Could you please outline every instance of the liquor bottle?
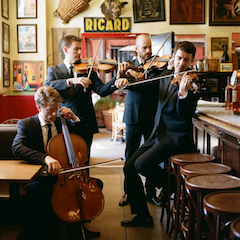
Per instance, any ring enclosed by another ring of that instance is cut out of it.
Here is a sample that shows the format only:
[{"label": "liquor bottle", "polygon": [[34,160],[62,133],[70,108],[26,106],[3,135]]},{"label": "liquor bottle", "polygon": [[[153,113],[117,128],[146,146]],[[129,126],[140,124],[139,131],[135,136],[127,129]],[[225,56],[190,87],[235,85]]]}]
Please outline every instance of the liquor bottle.
[{"label": "liquor bottle", "polygon": [[233,88],[230,84],[230,77],[227,77],[227,86],[225,88],[225,106],[226,110],[231,110],[232,108],[232,88]]},{"label": "liquor bottle", "polygon": [[221,63],[228,63],[229,61],[229,57],[227,51],[227,45],[224,45],[224,52],[221,59]]},{"label": "liquor bottle", "polygon": [[238,69],[237,74],[234,85],[232,91],[232,99],[233,111],[236,112],[240,112],[240,69],[239,71]]},{"label": "liquor bottle", "polygon": [[209,55],[208,59],[214,59],[213,52],[210,52]]}]

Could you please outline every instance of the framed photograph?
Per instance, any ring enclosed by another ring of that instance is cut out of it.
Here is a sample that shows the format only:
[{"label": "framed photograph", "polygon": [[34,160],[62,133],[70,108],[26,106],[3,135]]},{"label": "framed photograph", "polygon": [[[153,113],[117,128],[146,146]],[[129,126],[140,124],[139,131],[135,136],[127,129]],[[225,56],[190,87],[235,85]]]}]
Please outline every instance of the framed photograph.
[{"label": "framed photograph", "polygon": [[227,51],[228,49],[228,37],[219,37],[217,38],[211,38],[211,51],[224,51],[224,45],[227,45]]},{"label": "framed photograph", "polygon": [[37,25],[35,24],[30,24],[28,25],[17,25],[17,31],[18,49],[18,53],[36,53],[37,51]]},{"label": "framed photograph", "polygon": [[134,23],[149,22],[162,21],[166,21],[165,16],[165,7],[164,0],[133,0],[134,21]]},{"label": "framed photograph", "polygon": [[232,72],[233,70],[233,63],[220,63],[220,72]]},{"label": "framed photograph", "polygon": [[[13,61],[13,77],[14,75],[13,82],[13,90],[16,91],[35,91],[42,86],[43,86],[43,78],[39,77],[41,76],[45,73],[43,73],[43,66],[44,62],[42,61],[37,61],[26,60],[22,61]],[[40,69],[40,66],[42,70],[38,70]]]},{"label": "framed photograph", "polygon": [[18,19],[29,18],[37,18],[37,0],[16,0],[17,2],[17,17]]},{"label": "framed photograph", "polygon": [[203,0],[198,0],[192,1],[184,0],[178,1],[180,0],[170,0],[170,24],[205,24],[205,1]]},{"label": "framed photograph", "polygon": [[7,24],[3,22],[2,23],[2,52],[6,53],[10,53],[10,26]]},{"label": "framed photograph", "polygon": [[212,26],[233,26],[240,25],[239,3],[239,1],[233,1],[233,4],[231,1],[223,0],[210,0],[209,2],[210,6],[209,7],[209,25]]},{"label": "framed photograph", "polygon": [[9,0],[1,0],[2,13],[2,17],[8,19],[9,19]]},{"label": "framed photograph", "polygon": [[3,87],[10,87],[10,59],[8,58],[3,57]]},{"label": "framed photograph", "polygon": [[53,56],[53,65],[58,65],[63,62],[63,61],[65,57],[64,53],[62,49],[62,39],[67,35],[72,35],[79,36],[79,28],[52,28],[52,40],[53,46],[52,44]]}]

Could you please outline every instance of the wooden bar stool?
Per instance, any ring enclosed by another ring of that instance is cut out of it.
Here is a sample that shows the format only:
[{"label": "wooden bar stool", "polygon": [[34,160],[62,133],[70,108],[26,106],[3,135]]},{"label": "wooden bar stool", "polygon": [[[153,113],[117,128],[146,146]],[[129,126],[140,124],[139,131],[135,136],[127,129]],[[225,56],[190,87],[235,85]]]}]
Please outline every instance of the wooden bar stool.
[{"label": "wooden bar stool", "polygon": [[183,183],[182,179],[180,175],[180,166],[185,163],[191,163],[210,162],[216,159],[215,158],[215,157],[211,155],[198,153],[186,153],[182,154],[172,155],[170,158],[172,168],[176,178],[177,184],[175,196],[175,208],[176,214],[175,212],[174,229],[174,240],[177,240],[177,238],[179,231],[179,218],[180,208],[181,188]]},{"label": "wooden bar stool", "polygon": [[[227,191],[223,191],[210,193],[204,197],[203,202],[203,204],[204,212],[207,217],[211,231],[211,239],[214,240],[219,240],[224,239],[225,233],[226,235],[226,230],[229,225],[233,219],[239,217],[240,213],[240,191],[233,191],[229,190]],[[210,212],[212,216],[213,214],[213,222],[210,214]],[[222,223],[224,223],[224,227],[221,227]]]},{"label": "wooden bar stool", "polygon": [[[184,179],[189,176],[207,174],[219,174],[228,173],[231,171],[231,167],[228,166],[223,164],[212,162],[206,162],[202,163],[198,163],[184,164],[180,166],[180,172],[182,179]],[[181,206],[182,206],[181,211],[181,221],[180,219],[181,225],[181,229],[185,238],[186,238],[186,233],[184,225],[185,206],[184,208],[185,203],[183,202],[184,198],[183,196]],[[191,225],[194,227],[194,225],[191,221],[195,221],[195,211],[191,211],[189,216],[188,221],[192,223]],[[201,232],[202,215],[200,215],[197,219],[197,229]],[[192,231],[193,232],[190,232],[191,237],[194,233],[194,229],[189,229],[188,227],[188,231]],[[191,201],[188,204],[190,209],[191,203]],[[185,191],[183,191],[184,195]]]},{"label": "wooden bar stool", "polygon": [[230,227],[230,236],[232,240],[235,240],[240,239],[240,218],[235,219],[231,224]]},{"label": "wooden bar stool", "polygon": [[197,217],[197,225],[196,238],[197,240],[201,239],[202,231],[202,221],[201,223],[203,212],[203,203],[202,205],[203,198],[207,193],[223,190],[230,190],[240,188],[240,178],[233,176],[225,174],[211,174],[207,175],[196,175],[190,176],[185,179],[185,188],[191,203],[189,207],[189,213],[194,214],[194,215],[189,216],[188,223],[188,230],[189,228],[187,239],[190,240],[194,239],[194,216],[196,211]]}]

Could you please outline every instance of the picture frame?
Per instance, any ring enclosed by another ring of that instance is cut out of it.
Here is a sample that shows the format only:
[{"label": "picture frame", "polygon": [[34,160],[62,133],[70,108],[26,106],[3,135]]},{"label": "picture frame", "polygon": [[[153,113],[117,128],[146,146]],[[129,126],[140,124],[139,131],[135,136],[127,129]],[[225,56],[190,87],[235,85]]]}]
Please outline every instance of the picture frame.
[{"label": "picture frame", "polygon": [[43,76],[44,72],[44,62],[42,61],[21,60],[20,60],[14,60],[13,63],[13,91],[35,91],[42,86],[43,86],[43,78],[40,76]]},{"label": "picture frame", "polygon": [[2,52],[7,53],[9,54],[10,52],[10,26],[4,22],[2,22]]},{"label": "picture frame", "polygon": [[205,24],[205,0],[199,0],[191,1],[191,3],[187,0],[180,0],[182,1],[176,0],[170,0],[170,24]]},{"label": "picture frame", "polygon": [[3,87],[10,87],[10,59],[5,57],[3,57]]},{"label": "picture frame", "polygon": [[[209,3],[209,25],[212,26],[235,26],[240,25],[240,16],[236,14],[237,15],[233,16],[232,11],[225,8],[226,6],[230,4],[226,4],[224,1],[214,0],[210,0]],[[234,11],[237,11],[237,6],[232,6],[236,8]]]},{"label": "picture frame", "polygon": [[164,0],[157,0],[159,1],[151,0],[133,0],[134,21],[134,23],[149,22],[162,21],[166,21],[165,14],[165,4]]},{"label": "picture frame", "polygon": [[228,49],[228,37],[217,37],[215,38],[211,38],[211,51],[224,51],[224,45],[227,45],[227,51]]},{"label": "picture frame", "polygon": [[220,63],[220,72],[232,72],[233,70],[233,63]]},{"label": "picture frame", "polygon": [[2,17],[6,19],[9,19],[9,0],[1,0],[1,5],[2,13]]},{"label": "picture frame", "polygon": [[18,49],[18,53],[37,53],[37,25],[35,24],[26,24],[22,25],[17,25],[17,33]]},{"label": "picture frame", "polygon": [[16,0],[17,2],[17,19],[26,19],[37,18],[37,0]]}]

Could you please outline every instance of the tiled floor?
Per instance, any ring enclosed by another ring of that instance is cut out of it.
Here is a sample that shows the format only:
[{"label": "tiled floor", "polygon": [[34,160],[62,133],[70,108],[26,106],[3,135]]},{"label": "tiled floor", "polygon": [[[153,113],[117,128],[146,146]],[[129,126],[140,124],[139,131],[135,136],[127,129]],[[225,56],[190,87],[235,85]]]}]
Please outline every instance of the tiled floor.
[{"label": "tiled floor", "polygon": [[[159,240],[157,239],[166,240],[172,239],[165,233],[166,220],[164,219],[163,223],[160,222],[161,208],[155,206],[149,203],[149,209],[154,221],[154,228],[143,228],[139,227],[133,228],[126,228],[121,226],[120,222],[125,219],[129,219],[133,217],[131,214],[129,205],[119,208],[118,203],[122,196],[123,192],[123,162],[118,162],[112,164],[106,165],[96,168],[91,168],[90,173],[91,177],[95,177],[101,179],[104,184],[103,192],[105,201],[105,205],[102,213],[93,220],[88,226],[91,229],[101,232],[101,236],[98,240]],[[100,129],[100,133],[95,134],[92,147],[90,164],[93,164],[122,157],[124,158],[125,143],[117,142],[115,145],[111,140],[111,133],[104,129]]]}]

